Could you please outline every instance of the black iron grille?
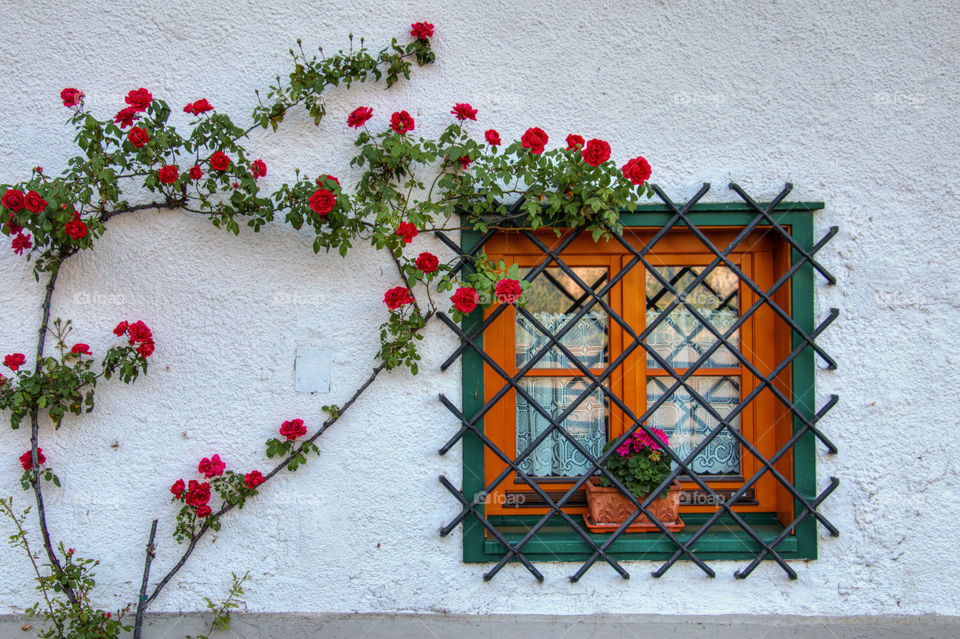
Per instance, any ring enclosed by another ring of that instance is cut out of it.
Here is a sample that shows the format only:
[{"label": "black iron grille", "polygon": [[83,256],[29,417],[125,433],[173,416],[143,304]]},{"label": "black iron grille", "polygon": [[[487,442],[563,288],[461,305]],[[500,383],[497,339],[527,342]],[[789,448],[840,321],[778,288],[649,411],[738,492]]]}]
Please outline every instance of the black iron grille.
[{"label": "black iron grille", "polygon": [[[835,477],[819,495],[805,495],[775,465],[804,437],[815,436],[831,454],[838,450],[818,427],[818,422],[838,401],[835,395],[813,414],[799,406],[773,382],[808,347],[832,370],[837,364],[815,340],[839,315],[835,308],[811,331],[804,331],[787,310],[776,303],[773,295],[803,268],[816,270],[831,286],[837,281],[815,256],[838,232],[834,226],[807,251],[773,216],[793,186],[788,183],[771,203],[762,206],[735,184],[729,186],[743,199],[752,218],[725,248],[717,247],[691,217],[692,209],[711,188],[706,184],[682,207],[672,202],[658,186],[653,189],[665,206],[670,218],[640,250],[620,235],[613,234],[629,259],[617,273],[598,282],[585,283],[574,269],[566,264],[561,255],[584,230],[570,230],[553,249],[527,230],[516,230],[539,249],[544,259],[524,277],[530,282],[539,277],[553,277],[545,269],[559,270],[585,291],[573,304],[574,314],[560,329],[552,333],[533,314],[518,306],[516,313],[543,334],[547,340],[513,376],[482,350],[481,335],[508,306],[498,306],[469,333],[442,312],[439,319],[459,337],[459,346],[441,366],[445,370],[471,348],[503,381],[503,385],[474,414],[467,415],[445,396],[439,398],[460,423],[459,429],[439,450],[443,455],[470,432],[483,444],[485,455],[494,455],[507,465],[503,472],[489,480],[482,494],[469,498],[443,475],[440,481],[463,507],[440,531],[443,536],[472,516],[507,550],[483,577],[490,580],[510,561],[520,562],[539,581],[544,577],[524,551],[528,543],[549,523],[556,525],[558,518],[586,543],[592,553],[569,579],[576,582],[600,559],[626,579],[629,571],[611,554],[611,546],[642,513],[648,515],[662,537],[672,542],[673,554],[652,574],[659,578],[681,557],[690,560],[712,578],[716,573],[694,549],[694,544],[722,518],[734,522],[759,548],[754,559],[734,574],[739,578],[746,578],[765,558],[776,562],[792,580],[798,575],[776,548],[805,519],[813,516],[833,537],[840,533],[817,508],[839,485]],[[716,424],[688,455],[681,457],[671,446],[666,451],[676,468],[652,495],[638,500],[602,466],[618,445],[639,429],[651,434],[646,421],[677,390],[686,393]],[[588,478],[599,471],[635,503],[636,511],[615,531],[599,537],[586,530],[579,517],[564,512]],[[795,334],[793,350],[767,375],[763,375],[731,338],[740,326],[765,305]],[[547,421],[548,427],[512,458],[483,433],[482,420],[491,408],[512,390]],[[696,485],[717,507],[693,535],[682,541],[647,510],[656,495],[680,476]],[[682,375],[646,340],[677,306],[684,306],[716,340]],[[483,494],[488,494],[512,475],[529,486],[537,502],[550,510],[527,528],[520,540],[510,541],[482,512]],[[581,403],[598,392],[622,411],[630,426],[607,452],[596,456],[560,425]],[[552,349],[558,349],[584,377],[584,390],[558,414],[537,402],[519,381]],[[756,380],[756,384],[724,415],[690,383],[691,374],[721,348],[728,350]],[[686,298],[716,268],[726,268],[757,296],[755,303],[741,311],[733,325],[721,331]],[[732,423],[764,389],[769,391],[795,418],[794,435],[767,459]],[[562,337],[595,307],[603,310],[625,335],[623,348],[599,375],[564,345]],[[574,484],[566,492],[545,491],[520,465],[541,443],[557,432],[588,461],[589,471],[569,480]],[[604,382],[635,351],[647,354],[672,380],[672,385],[639,416]],[[720,495],[692,466],[694,458],[723,433],[759,461],[759,469],[738,488]],[[756,482],[769,473],[796,503],[795,518],[772,541],[766,540],[731,506],[752,496]],[[790,247],[793,257],[791,265],[767,291],[760,287],[728,256],[757,228],[773,233]],[[606,302],[606,294],[639,264],[657,280],[662,299],[646,299],[658,313],[639,333]],[[665,278],[647,259],[648,253],[675,226],[693,234],[714,257],[709,265]],[[467,270],[495,231],[489,231],[468,253],[444,233],[436,233],[441,241],[462,256],[453,272]]]}]

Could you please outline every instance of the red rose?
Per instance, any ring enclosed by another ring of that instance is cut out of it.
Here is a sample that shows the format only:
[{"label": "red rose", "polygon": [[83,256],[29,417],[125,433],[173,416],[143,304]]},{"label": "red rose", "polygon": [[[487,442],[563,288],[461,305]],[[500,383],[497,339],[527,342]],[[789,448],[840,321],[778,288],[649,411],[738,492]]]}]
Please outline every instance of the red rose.
[{"label": "red rose", "polygon": [[11,235],[19,234],[23,227],[17,224],[14,213],[10,213],[8,219],[6,223]]},{"label": "red rose", "polygon": [[221,460],[217,453],[210,458],[204,458],[199,462],[198,471],[207,478],[210,478],[222,475],[226,466]]},{"label": "red rose", "polygon": [[128,322],[122,320],[113,330],[114,334],[119,337],[124,335],[129,327]]},{"label": "red rose", "polygon": [[78,89],[72,88],[64,88],[60,93],[60,97],[65,107],[73,107],[78,105],[84,97],[84,93]]},{"label": "red rose", "polygon": [[357,108],[348,115],[347,121],[348,127],[359,128],[372,117],[373,112],[370,107],[361,106]]},{"label": "red rose", "polygon": [[328,186],[327,180],[334,182],[339,188],[340,184],[339,179],[331,175],[328,174],[323,176],[318,176],[315,183],[319,186]]},{"label": "red rose", "polygon": [[530,149],[531,153],[537,155],[543,152],[548,141],[548,136],[540,127],[531,127],[521,136],[522,147]]},{"label": "red rose", "polygon": [[4,365],[11,369],[12,371],[16,372],[20,367],[26,363],[25,355],[21,353],[13,353],[5,356],[4,361]]},{"label": "red rose", "polygon": [[87,235],[87,226],[80,218],[79,213],[74,213],[74,218],[63,226],[65,233],[75,241],[79,241]]},{"label": "red rose", "polygon": [[239,184],[238,182],[233,182],[231,185],[233,189],[238,189],[240,185]]},{"label": "red rose", "polygon": [[427,39],[433,36],[434,32],[434,25],[425,21],[424,21],[411,24],[411,28],[410,35],[418,39]]},{"label": "red rose", "polygon": [[495,291],[497,300],[502,303],[513,303],[518,300],[522,293],[522,289],[519,281],[511,279],[502,279],[497,283]]},{"label": "red rose", "polygon": [[260,471],[255,470],[244,475],[244,481],[248,488],[252,490],[256,489],[256,487],[264,483],[266,480]]},{"label": "red rose", "polygon": [[325,217],[334,207],[336,203],[336,197],[332,192],[324,188],[318,188],[311,196],[308,201],[308,206],[321,217]]},{"label": "red rose", "polygon": [[640,185],[648,180],[652,172],[650,164],[641,155],[628,161],[621,169],[624,176],[631,182],[636,185]]},{"label": "red rose", "polygon": [[183,479],[179,479],[171,486],[170,491],[178,500],[182,498],[185,488],[185,484]]},{"label": "red rose", "polygon": [[24,198],[25,207],[30,211],[34,213],[40,213],[47,207],[48,202],[41,197],[36,191],[30,190]]},{"label": "red rose", "polygon": [[465,156],[460,156],[457,161],[461,164],[461,169],[467,169],[474,161],[467,155]]},{"label": "red rose", "polygon": [[43,173],[43,169],[41,166],[37,166],[33,168],[33,171],[37,173],[37,174],[41,174]]},{"label": "red rose", "polygon": [[125,102],[132,107],[139,111],[146,110],[150,105],[152,101],[152,94],[144,88],[140,88],[129,92],[129,93],[125,98]]},{"label": "red rose", "polygon": [[76,343],[71,349],[71,353],[75,354],[86,355],[92,355],[88,345],[81,343]]},{"label": "red rose", "polygon": [[302,419],[294,419],[283,422],[278,432],[289,441],[293,441],[307,433],[307,429]]},{"label": "red rose", "polygon": [[585,143],[584,137],[574,134],[569,134],[566,139],[567,145],[567,150],[572,150],[579,147],[583,147]]},{"label": "red rose", "polygon": [[19,189],[8,189],[0,199],[0,203],[6,208],[15,212],[19,212],[24,207],[25,201],[24,195]]},{"label": "red rose", "polygon": [[404,305],[414,303],[408,288],[404,287],[396,287],[386,291],[384,297],[384,301],[390,310],[392,311]]},{"label": "red rose", "polygon": [[206,482],[201,484],[195,480],[190,480],[189,487],[185,500],[187,504],[196,507],[202,506],[207,504],[211,498],[210,485]]},{"label": "red rose", "polygon": [[117,113],[114,117],[114,122],[122,128],[125,128],[132,125],[139,117],[139,111],[134,107],[126,107]]},{"label": "red rose", "polygon": [[206,505],[202,505],[197,507],[196,512],[196,516],[201,519],[210,516],[212,513],[212,509]]},{"label": "red rose", "polygon": [[19,233],[12,239],[11,246],[15,254],[22,255],[23,251],[32,247],[31,236],[28,234],[26,235]]},{"label": "red rose", "polygon": [[252,173],[255,179],[267,175],[267,168],[265,164],[262,159],[258,159],[251,163],[251,167]]},{"label": "red rose", "polygon": [[412,240],[412,239],[418,235],[417,227],[413,224],[408,222],[401,222],[396,230],[396,234],[403,239],[404,244],[409,244]]},{"label": "red rose", "polygon": [[456,103],[451,111],[451,114],[455,115],[457,119],[462,121],[468,119],[476,120],[477,110],[467,103]]},{"label": "red rose", "polygon": [[210,157],[209,162],[211,168],[220,171],[225,171],[230,165],[231,161],[229,157],[221,151],[217,151]]},{"label": "red rose", "polygon": [[590,139],[582,151],[582,156],[585,162],[590,165],[596,167],[609,159],[610,155],[610,145],[605,141],[598,139]]},{"label": "red rose", "polygon": [[490,129],[485,132],[485,138],[488,144],[492,146],[498,146],[502,144],[500,136],[498,132],[494,129]]},{"label": "red rose", "polygon": [[424,273],[431,273],[437,271],[439,263],[438,257],[428,252],[422,252],[415,261],[415,264],[420,271]]},{"label": "red rose", "polygon": [[141,357],[146,358],[153,354],[155,350],[155,342],[149,338],[144,340],[137,346],[136,351]]},{"label": "red rose", "polygon": [[4,375],[0,374],[0,387],[4,386],[7,382],[7,378]]},{"label": "red rose", "polygon": [[455,309],[463,313],[471,313],[477,306],[479,297],[476,290],[470,287],[459,287],[450,300],[454,303]]},{"label": "red rose", "polygon": [[175,165],[167,165],[159,169],[158,176],[161,183],[168,184],[173,184],[179,178],[179,168]]},{"label": "red rose", "polygon": [[202,177],[203,173],[199,166],[195,165],[190,169],[189,173],[189,177],[194,181],[198,180]]},{"label": "red rose", "polygon": [[145,130],[139,127],[135,126],[129,130],[127,138],[135,148],[141,148],[150,141],[149,136]]},{"label": "red rose", "polygon": [[[21,465],[25,471],[31,470],[33,468],[32,459],[32,450],[28,450],[19,458]],[[42,449],[38,447],[37,453],[39,465],[43,465],[46,461],[45,457],[42,453]]]},{"label": "red rose", "polygon": [[391,117],[391,128],[396,132],[402,135],[409,131],[414,130],[415,126],[414,120],[407,111],[394,112]]},{"label": "red rose", "polygon": [[131,345],[135,342],[152,339],[152,332],[142,321],[138,321],[129,325],[127,329],[129,337],[129,342]]},{"label": "red rose", "polygon": [[212,105],[204,98],[193,103],[189,103],[183,108],[184,112],[189,113],[195,116],[213,110]]}]

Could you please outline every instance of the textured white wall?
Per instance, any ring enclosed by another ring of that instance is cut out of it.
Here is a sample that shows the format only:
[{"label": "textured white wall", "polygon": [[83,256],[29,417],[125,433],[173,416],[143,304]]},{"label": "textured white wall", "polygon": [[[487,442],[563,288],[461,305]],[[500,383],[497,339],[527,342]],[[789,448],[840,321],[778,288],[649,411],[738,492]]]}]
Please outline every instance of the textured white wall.
[{"label": "textured white wall", "polygon": [[[203,96],[242,122],[255,104],[253,92],[287,70],[287,49],[301,36],[307,46],[343,47],[351,30],[378,46],[422,18],[436,23],[438,62],[390,92],[372,85],[327,95],[330,117],[318,129],[294,113],[277,133],[256,133],[248,145],[270,166],[265,188],[291,179],[294,167],[356,179],[345,169],[353,143],[343,119],[355,105],[370,104],[381,122],[393,109],[408,108],[426,133],[441,130],[453,102],[468,101],[479,109],[478,134],[491,125],[510,139],[539,124],[557,145],[569,131],[611,140],[617,162],[642,152],[654,165],[654,179],[678,199],[688,196],[705,180],[716,184],[712,199],[729,198],[724,185],[733,178],[758,197],[772,197],[788,179],[796,184],[794,199],[824,199],[818,230],[838,223],[842,232],[821,257],[839,278],[839,287],[818,289],[818,308],[841,307],[842,317],[822,340],[841,367],[818,377],[820,396],[837,391],[842,401],[823,426],[842,452],[820,460],[820,479],[836,474],[843,484],[824,508],[843,536],[822,541],[820,560],[795,565],[800,581],[790,583],[775,565],[763,565],[746,582],[732,579],[737,563],[720,563],[714,581],[682,563],[658,581],[645,577],[652,565],[632,563],[629,582],[599,564],[576,586],[567,582],[572,564],[543,564],[546,582],[538,586],[521,566],[509,566],[490,584],[480,580],[484,567],[461,564],[460,536],[441,539],[435,533],[458,509],[437,482],[438,474],[459,477],[459,449],[441,459],[435,452],[456,426],[435,396],[458,394],[458,374],[438,374],[438,364],[453,345],[443,330],[430,330],[421,377],[389,374],[320,443],[323,454],[301,471],[274,482],[238,516],[229,515],[214,545],[205,540],[156,610],[198,609],[201,595],[218,596],[234,571],[251,570],[248,606],[257,611],[348,611],[760,613],[829,614],[960,613],[960,563],[957,559],[957,413],[958,263],[952,241],[960,218],[956,180],[958,17],[951,2],[760,2],[707,5],[699,2],[612,3],[268,2],[91,2],[30,4],[2,1],[0,173],[7,182],[39,165],[58,173],[72,150],[58,89],[79,86],[98,113],[114,114],[128,89],[144,86],[176,107]],[[159,342],[149,375],[131,387],[103,382],[96,412],[44,433],[44,451],[66,486],[48,492],[52,533],[84,554],[105,560],[98,572],[103,605],[133,600],[151,515],[162,521],[156,576],[170,567],[179,549],[170,537],[172,479],[191,474],[199,458],[218,451],[232,468],[266,467],[261,446],[282,420],[298,415],[316,427],[323,403],[344,401],[373,364],[384,287],[394,285],[393,267],[385,256],[359,249],[346,260],[312,253],[307,236],[279,225],[235,238],[183,213],[150,211],[116,219],[95,249],[64,267],[53,315],[73,318],[77,337],[102,355],[118,319],[144,319]],[[28,264],[1,249],[0,352],[31,352],[41,296]],[[313,397],[293,393],[293,358],[298,344],[334,350],[333,392]],[[15,612],[34,600],[24,557],[3,545],[0,549],[0,612]],[[30,503],[15,481],[28,432],[0,429],[0,493]]]}]

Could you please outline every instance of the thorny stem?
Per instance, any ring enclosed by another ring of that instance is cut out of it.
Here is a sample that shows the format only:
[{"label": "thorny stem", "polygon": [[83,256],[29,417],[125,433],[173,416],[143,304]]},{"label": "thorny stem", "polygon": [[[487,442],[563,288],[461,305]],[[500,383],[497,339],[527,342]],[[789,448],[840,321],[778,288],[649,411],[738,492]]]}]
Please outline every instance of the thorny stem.
[{"label": "thorny stem", "polygon": [[151,529],[145,553],[145,561],[136,612],[133,639],[140,639],[142,632],[143,617],[146,607],[146,591],[148,586],[151,563],[155,556],[155,537],[158,524],[158,519],[152,521]]}]

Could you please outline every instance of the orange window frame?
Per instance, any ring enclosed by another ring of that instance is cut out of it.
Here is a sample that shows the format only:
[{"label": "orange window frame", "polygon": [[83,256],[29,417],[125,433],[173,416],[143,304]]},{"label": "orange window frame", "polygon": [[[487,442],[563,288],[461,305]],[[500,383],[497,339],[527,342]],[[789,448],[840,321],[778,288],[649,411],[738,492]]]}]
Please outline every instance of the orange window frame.
[{"label": "orange window frame", "polygon": [[[789,329],[781,325],[768,305],[761,305],[740,328],[740,352],[766,377],[785,356],[789,343]],[[742,434],[767,459],[792,435],[792,418],[768,389],[763,389],[740,414]],[[728,255],[728,259],[744,271],[762,290],[768,290],[789,263],[789,252],[762,229],[756,230]],[[610,387],[638,418],[646,411],[648,376],[667,372],[647,366],[647,350],[638,346],[606,380]],[[672,229],[645,256],[652,266],[706,266],[716,258],[693,234],[683,229]],[[607,267],[612,278],[633,258],[616,240],[595,242],[588,236],[580,236],[560,256],[567,266]],[[638,335],[645,327],[645,267],[638,263],[609,292],[609,304]],[[484,332],[484,349],[510,376],[517,373],[515,346],[515,308],[507,308]],[[508,457],[516,458],[516,392],[511,390],[484,417],[484,432]],[[544,514],[548,507],[524,504],[516,495],[533,495],[532,489],[512,473],[485,498],[486,515]],[[501,232],[489,240],[484,248],[489,258],[517,264],[522,268],[538,266],[546,256],[531,242],[518,233]],[[774,512],[782,522],[792,517],[793,502],[769,472],[753,485],[756,504],[737,504],[732,507],[739,512]],[[733,491],[761,467],[758,459],[741,446],[741,477],[707,481],[714,490]],[[758,381],[742,363],[739,367],[696,370],[693,375],[739,375],[741,399],[751,392]],[[632,340],[623,328],[610,319],[608,366]],[[609,401],[608,438],[619,436],[630,425],[621,409]],[[484,365],[484,402],[489,401],[506,382],[490,366]],[[489,483],[507,468],[507,464],[492,454],[484,454],[484,484]],[[554,494],[567,492],[575,480],[563,478],[536,478],[542,489]],[[705,231],[710,240],[720,248],[727,246],[741,229],[713,228]],[[655,229],[625,229],[624,238],[639,250],[655,234]],[[741,315],[754,304],[758,296],[740,280],[738,300]],[[578,369],[534,369],[527,376],[584,376]],[[779,374],[774,383],[789,396],[790,368]],[[563,240],[550,231],[537,234],[541,242],[554,247]],[[714,512],[718,505],[682,505],[682,512]],[[789,312],[788,283],[774,296],[780,306]],[[792,462],[789,455],[779,461],[776,470],[792,478]],[[564,511],[581,515],[586,509],[581,505],[570,505]],[[695,491],[701,488],[687,479],[681,482],[685,491]],[[590,369],[598,376],[604,369]],[[486,310],[486,318],[497,307]]]}]

